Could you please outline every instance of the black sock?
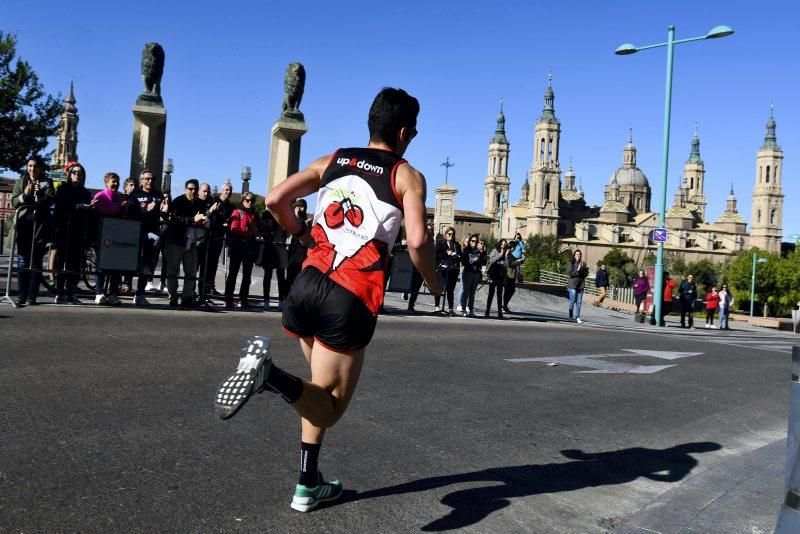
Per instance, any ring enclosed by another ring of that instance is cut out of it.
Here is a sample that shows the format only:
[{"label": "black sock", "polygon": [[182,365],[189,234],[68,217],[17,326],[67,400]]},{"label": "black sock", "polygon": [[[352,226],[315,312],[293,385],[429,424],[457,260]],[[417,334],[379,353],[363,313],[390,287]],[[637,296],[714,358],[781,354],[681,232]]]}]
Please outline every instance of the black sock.
[{"label": "black sock", "polygon": [[320,444],[310,444],[301,442],[300,475],[298,483],[308,487],[314,487],[319,484],[318,463],[319,454],[321,446]]},{"label": "black sock", "polygon": [[270,370],[265,383],[280,394],[287,403],[293,403],[299,399],[303,390],[303,383],[301,379],[290,374],[280,369],[273,364],[270,368]]}]

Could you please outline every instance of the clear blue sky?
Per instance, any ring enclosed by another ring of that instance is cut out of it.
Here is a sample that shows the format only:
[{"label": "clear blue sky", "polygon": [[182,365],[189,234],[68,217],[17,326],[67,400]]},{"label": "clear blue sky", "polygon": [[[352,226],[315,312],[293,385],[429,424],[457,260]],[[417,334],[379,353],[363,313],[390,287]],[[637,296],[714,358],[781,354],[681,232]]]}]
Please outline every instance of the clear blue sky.
[{"label": "clear blue sky", "polygon": [[638,162],[653,186],[653,207],[660,193],[662,122],[665,73],[665,49],[653,50],[626,57],[614,56],[613,50],[625,41],[641,45],[666,41],[667,26],[676,25],[678,39],[703,34],[718,23],[732,26],[737,32],[732,37],[677,46],[668,195],[670,204],[689,151],[694,122],[699,124],[709,219],[717,218],[733,181],[741,212],[749,220],[757,150],[763,139],[770,103],[774,101],[778,140],[784,151],[784,235],[800,231],[800,211],[792,208],[799,195],[800,152],[797,45],[798,9],[789,1],[761,2],[524,1],[326,2],[141,2],[116,5],[112,3],[5,0],[0,29],[18,34],[18,55],[31,62],[48,91],[65,93],[73,78],[80,117],[78,154],[89,172],[89,185],[100,186],[102,173],[113,170],[126,177],[129,169],[132,117],[131,108],[141,88],[139,65],[142,46],[149,41],[161,42],[167,54],[162,93],[168,113],[166,152],[175,162],[174,184],[192,176],[219,185],[229,176],[238,190],[242,165],[253,167],[252,191],[265,192],[270,128],[280,112],[285,65],[295,60],[304,63],[308,78],[301,108],[310,127],[302,142],[301,166],[336,147],[366,144],[366,115],[373,96],[382,86],[402,87],[420,99],[419,135],[405,156],[429,178],[429,205],[433,205],[433,189],[444,181],[443,159],[451,157],[450,182],[458,188],[457,207],[481,212],[488,143],[494,131],[499,98],[504,98],[510,153],[511,200],[515,203],[532,158],[532,129],[542,107],[548,72],[553,72],[556,113],[562,124],[561,163],[565,171],[571,157],[590,204],[602,203],[602,188],[620,163],[629,125],[638,149]]}]

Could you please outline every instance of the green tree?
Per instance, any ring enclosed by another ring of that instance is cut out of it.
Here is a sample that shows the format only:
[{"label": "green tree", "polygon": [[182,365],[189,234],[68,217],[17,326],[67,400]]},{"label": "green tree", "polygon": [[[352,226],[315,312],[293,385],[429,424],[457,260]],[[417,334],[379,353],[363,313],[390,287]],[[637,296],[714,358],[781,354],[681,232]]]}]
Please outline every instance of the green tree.
[{"label": "green tree", "polygon": [[538,281],[541,270],[559,272],[564,272],[566,265],[569,260],[565,255],[560,252],[561,244],[556,236],[530,235],[526,242],[526,248],[524,253],[525,261],[522,267],[522,276],[525,281]]},{"label": "green tree", "polygon": [[62,105],[61,101],[46,93],[31,65],[20,59],[16,59],[16,35],[0,32],[0,169],[7,169],[21,172],[30,154],[43,152],[48,143],[48,138],[56,134]]},{"label": "green tree", "polygon": [[752,268],[753,254],[760,258],[767,258],[767,262],[758,264],[755,282],[755,302],[764,306],[764,313],[767,314],[770,306],[776,308],[781,297],[778,284],[778,277],[779,265],[781,261],[779,255],[769,254],[756,248],[744,251],[737,254],[724,273],[723,279],[733,291],[736,306],[740,309],[749,309],[752,274]]},{"label": "green tree", "polygon": [[664,255],[664,262],[665,270],[671,274],[677,281],[686,273],[687,265],[684,257],[682,254],[675,252],[666,252]]},{"label": "green tree", "polygon": [[711,287],[717,285],[718,277],[717,267],[709,259],[704,259],[696,262],[689,263],[686,268],[686,274],[693,274],[695,283],[697,284],[699,292],[704,291],[709,291]]},{"label": "green tree", "polygon": [[795,250],[780,260],[776,268],[776,279],[778,290],[777,308],[780,315],[784,315],[788,314],[795,304],[800,301],[800,250]]},{"label": "green tree", "polygon": [[629,283],[637,274],[637,268],[633,259],[626,253],[617,247],[613,247],[604,257],[597,262],[598,268],[601,264],[605,264],[608,274],[609,282],[612,286],[619,287],[627,287]]}]

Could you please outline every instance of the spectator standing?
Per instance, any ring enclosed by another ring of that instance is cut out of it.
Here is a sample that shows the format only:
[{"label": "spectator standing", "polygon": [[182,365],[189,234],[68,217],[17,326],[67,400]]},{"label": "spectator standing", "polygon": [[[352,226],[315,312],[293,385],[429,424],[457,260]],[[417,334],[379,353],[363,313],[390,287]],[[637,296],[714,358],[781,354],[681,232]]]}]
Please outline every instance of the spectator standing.
[{"label": "spectator standing", "polygon": [[644,322],[644,318],[647,310],[644,309],[644,301],[646,300],[647,294],[650,288],[648,279],[644,270],[640,270],[637,277],[633,280],[633,290],[636,308],[635,315],[635,320],[639,322]]},{"label": "spectator standing", "polygon": [[720,301],[720,296],[717,291],[716,287],[712,287],[710,291],[706,295],[705,301],[706,313],[706,318],[705,329],[716,328],[714,322],[714,316],[716,311],[719,307]]},{"label": "spectator standing", "polygon": [[[288,292],[302,269],[302,266],[307,256],[307,246],[302,243],[298,238],[292,236],[289,241],[288,252],[287,279],[286,286]],[[309,218],[307,214],[307,203],[305,199],[297,199],[293,205],[295,215],[300,222],[307,226],[309,222]],[[279,303],[279,309],[283,308]]]},{"label": "spectator standing", "polygon": [[242,279],[239,294],[239,305],[242,309],[246,309],[250,306],[248,300],[252,269],[257,252],[257,238],[260,238],[259,225],[253,205],[255,201],[255,195],[247,191],[243,196],[239,207],[235,209],[229,221],[230,239],[230,259],[229,270],[225,287],[225,308],[233,308],[233,295],[240,267],[242,267]]},{"label": "spectator standing", "polygon": [[154,188],[154,175],[148,168],[139,173],[139,187],[128,195],[127,203],[128,216],[141,222],[140,239],[139,274],[134,299],[134,306],[145,306],[149,304],[145,295],[147,285],[152,278],[158,256],[160,240],[160,234],[163,194]]},{"label": "spectator standing", "polygon": [[284,249],[288,235],[276,220],[270,210],[265,210],[261,215],[260,233],[263,239],[262,268],[264,273],[263,282],[263,290],[264,300],[263,307],[264,311],[270,311],[270,298],[272,277],[274,269],[277,278],[278,300],[278,309],[282,309],[287,293],[286,268],[281,265],[279,249]]},{"label": "spectator standing", "polygon": [[503,293],[505,285],[505,280],[507,276],[507,262],[510,257],[508,249],[508,244],[505,239],[501,239],[495,245],[494,249],[490,253],[487,265],[487,272],[489,280],[489,285],[487,302],[484,316],[489,317],[491,310],[491,306],[492,300],[496,291],[497,299],[498,319],[504,319],[502,306],[503,302]]},{"label": "spectator standing", "polygon": [[[94,195],[92,201],[95,209],[101,216],[121,216],[127,214],[127,198],[119,192],[120,178],[118,174],[113,172],[107,172],[104,177],[105,188]],[[95,295],[95,304],[103,304],[120,305],[119,295],[121,276],[117,270],[109,272],[98,272],[96,279]],[[104,291],[107,279],[110,279],[108,292]]]},{"label": "spectator standing", "polygon": [[[507,276],[505,282],[503,301],[503,311],[509,313],[512,311],[507,307],[515,292],[518,275],[518,271],[523,261],[522,254],[518,241],[512,241],[508,243]],[[520,250],[520,255],[518,258],[514,253],[515,250]]]},{"label": "spectator standing", "polygon": [[[412,275],[411,286],[409,295],[407,313],[416,314],[415,305],[423,282],[423,278],[412,262]],[[426,227],[426,235],[428,235],[432,238],[434,234],[433,224],[427,222]]]},{"label": "spectator standing", "polygon": [[733,296],[728,287],[727,284],[723,284],[722,289],[719,293],[719,299],[720,297],[719,306],[720,313],[719,324],[719,329],[724,330],[730,330],[728,323],[729,321],[729,316],[734,300]]},{"label": "spectator standing", "polygon": [[205,231],[204,227],[208,218],[203,214],[204,206],[197,196],[198,184],[197,179],[190,179],[185,182],[185,194],[175,197],[172,201],[169,210],[167,230],[165,236],[165,253],[167,276],[167,287],[170,299],[169,306],[178,306],[178,276],[182,265],[184,277],[180,306],[186,308],[194,308],[193,293],[195,286],[195,277],[197,261],[197,242]]},{"label": "spectator standing", "polygon": [[[120,294],[128,296],[132,294],[133,274],[126,274],[123,278],[122,286],[120,290]],[[124,181],[122,193],[127,203],[127,201],[136,188],[136,184],[133,178],[129,177]]]},{"label": "spectator standing", "polygon": [[515,268],[515,282],[522,282],[521,271],[522,264],[524,259],[524,252],[527,246],[520,233],[518,231],[514,236],[514,240],[515,244],[512,250],[512,254],[516,262],[518,262]]},{"label": "spectator standing", "polygon": [[[437,246],[437,257],[442,259],[440,270],[444,279],[444,287],[449,310],[448,314],[452,317],[455,316],[454,305],[454,294],[460,269],[461,259],[461,247],[455,237],[455,229],[452,227],[447,227],[444,234],[445,240]],[[439,308],[439,297],[437,297],[435,303],[437,309],[441,309],[444,314],[444,302],[442,299],[442,307]]]},{"label": "spectator standing", "polygon": [[56,258],[57,282],[57,295],[55,299],[55,304],[81,304],[75,296],[80,270],[87,210],[91,208],[91,194],[84,186],[86,175],[84,167],[73,161],[66,164],[67,181],[56,191],[54,214],[55,242],[56,248],[60,251]]},{"label": "spectator standing", "polygon": [[[686,279],[682,281],[678,291],[679,293],[679,300],[681,308],[681,328],[687,327],[693,330],[693,319],[694,307],[697,296],[697,288],[692,274],[688,274]],[[687,325],[686,318],[688,314],[688,323]]]},{"label": "spectator standing", "polygon": [[596,274],[595,281],[595,285],[599,292],[598,297],[593,303],[596,306],[602,306],[602,304],[607,295],[607,291],[609,284],[608,275],[605,264],[601,264]]},{"label": "spectator standing", "polygon": [[[461,278],[459,283],[457,283],[456,302],[457,302],[456,311],[459,313],[466,311],[464,301],[464,289],[463,278]],[[463,237],[460,243],[462,253],[469,243],[470,236],[468,235]]]},{"label": "spectator standing", "polygon": [[463,249],[461,259],[463,267],[462,278],[462,285],[463,289],[461,303],[464,317],[474,317],[474,305],[475,295],[482,273],[481,269],[485,261],[485,254],[478,247],[478,234],[473,234],[468,239],[467,244]]},{"label": "spectator standing", "polygon": [[18,295],[15,306],[36,305],[38,296],[41,273],[41,266],[52,229],[52,218],[50,209],[54,200],[54,189],[52,180],[45,176],[45,166],[43,158],[36,154],[29,158],[26,169],[27,173],[16,182],[12,191],[12,206],[18,210],[15,229],[17,247]]},{"label": "spectator standing", "polygon": [[568,313],[569,319],[573,321],[573,307],[574,309],[574,319],[579,325],[583,322],[580,317],[582,300],[585,284],[585,279],[588,275],[588,267],[582,259],[582,251],[576,250],[570,263],[568,274],[567,288],[569,296]]},{"label": "spectator standing", "polygon": [[670,273],[666,272],[664,274],[664,286],[662,298],[661,317],[658,318],[658,325],[664,327],[666,326],[665,318],[672,310],[673,297],[676,286],[676,282],[670,278]]}]

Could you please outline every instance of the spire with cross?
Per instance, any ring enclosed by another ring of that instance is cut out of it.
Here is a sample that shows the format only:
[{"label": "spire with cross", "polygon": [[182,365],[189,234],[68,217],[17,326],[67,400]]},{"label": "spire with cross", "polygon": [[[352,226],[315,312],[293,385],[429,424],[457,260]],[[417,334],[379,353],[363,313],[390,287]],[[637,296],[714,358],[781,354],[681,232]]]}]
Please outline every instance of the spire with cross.
[{"label": "spire with cross", "polygon": [[454,166],[455,166],[455,164],[450,162],[449,160],[449,156],[445,159],[447,160],[440,165],[446,168],[445,184],[449,183],[448,182],[449,173],[449,169]]}]

